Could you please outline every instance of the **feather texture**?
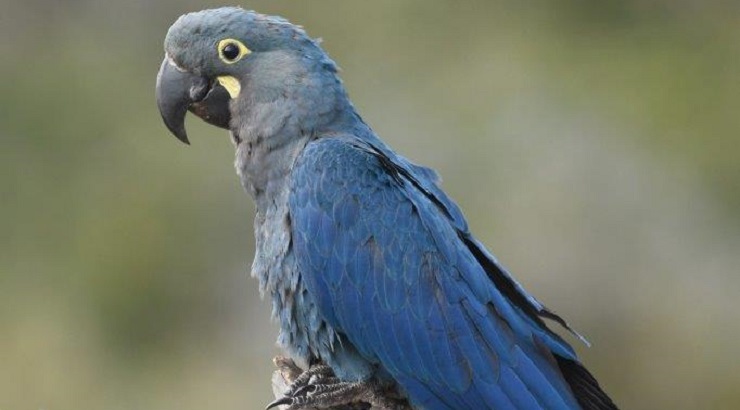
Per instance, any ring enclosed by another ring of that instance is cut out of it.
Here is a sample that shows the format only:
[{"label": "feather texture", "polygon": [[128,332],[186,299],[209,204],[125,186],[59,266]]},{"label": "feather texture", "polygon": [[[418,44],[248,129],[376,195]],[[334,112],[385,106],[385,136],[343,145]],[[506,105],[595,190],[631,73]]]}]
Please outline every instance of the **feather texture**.
[{"label": "feather texture", "polygon": [[538,315],[541,305],[532,303],[530,297],[506,275],[491,269],[497,263],[489,259],[469,233],[457,208],[444,209],[451,201],[424,187],[428,180],[416,181],[413,170],[364,141],[347,135],[310,141],[296,163],[292,178],[289,204],[296,260],[307,289],[316,299],[320,311],[335,331],[351,343],[366,360],[395,379],[414,405],[428,409],[535,408],[564,409],[579,408],[578,400],[555,357],[577,363],[571,347],[546,327]]}]

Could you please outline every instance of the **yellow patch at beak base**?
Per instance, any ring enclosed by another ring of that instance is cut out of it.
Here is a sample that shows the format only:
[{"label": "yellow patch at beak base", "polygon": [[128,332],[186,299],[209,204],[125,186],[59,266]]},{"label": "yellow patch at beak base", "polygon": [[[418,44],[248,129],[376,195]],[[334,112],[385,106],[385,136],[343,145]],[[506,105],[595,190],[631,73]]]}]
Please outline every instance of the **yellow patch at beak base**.
[{"label": "yellow patch at beak base", "polygon": [[241,89],[241,85],[238,79],[232,76],[218,76],[217,79],[220,85],[224,87],[227,91],[232,99],[234,99],[238,97],[240,93]]}]

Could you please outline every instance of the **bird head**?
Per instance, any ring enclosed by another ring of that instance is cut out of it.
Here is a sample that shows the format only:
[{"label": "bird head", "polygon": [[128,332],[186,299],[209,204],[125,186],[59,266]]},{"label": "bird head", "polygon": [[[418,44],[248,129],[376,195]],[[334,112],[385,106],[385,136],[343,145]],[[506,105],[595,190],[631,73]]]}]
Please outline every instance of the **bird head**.
[{"label": "bird head", "polygon": [[[262,103],[261,111],[274,111],[278,117],[281,111],[300,112],[301,107],[306,108],[306,102],[311,100],[312,93],[326,95],[326,89],[322,90],[322,81],[316,81],[316,73],[326,72],[341,89],[340,81],[335,77],[336,67],[315,41],[300,28],[279,17],[268,16],[236,7],[227,7],[184,14],[170,27],[165,40],[165,57],[157,76],[156,95],[157,103],[165,125],[181,141],[189,143],[184,124],[186,113],[190,111],[208,123],[222,128],[234,130],[244,126],[244,122],[250,119],[247,113],[252,109],[252,119],[268,114],[253,112]],[[263,104],[272,104],[271,110],[266,110]],[[277,118],[275,122],[286,122],[284,118]]]}]

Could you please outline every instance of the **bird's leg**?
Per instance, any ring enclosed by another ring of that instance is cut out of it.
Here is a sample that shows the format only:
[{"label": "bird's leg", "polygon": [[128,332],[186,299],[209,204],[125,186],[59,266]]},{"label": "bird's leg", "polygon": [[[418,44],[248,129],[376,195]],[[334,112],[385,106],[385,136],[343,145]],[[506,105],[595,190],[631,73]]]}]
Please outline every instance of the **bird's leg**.
[{"label": "bird's leg", "polygon": [[333,371],[328,365],[318,364],[320,365],[315,365],[303,372],[290,384],[285,394],[287,396],[291,396],[296,395],[297,392],[307,387],[312,382],[316,380],[321,380],[324,378],[333,378]]},{"label": "bird's leg", "polygon": [[410,410],[409,406],[402,400],[389,397],[390,389],[373,379],[361,382],[343,382],[336,377],[328,366],[322,365],[317,365],[308,369],[295,379],[289,388],[284,397],[269,404],[267,409],[287,404],[286,410],[297,410],[314,408],[319,409],[339,408],[346,409],[355,409],[368,408],[390,410]]},{"label": "bird's leg", "polygon": [[396,410],[411,410],[407,403],[402,400],[388,397],[389,392],[387,387],[374,380],[359,382],[342,382],[335,378],[321,380],[322,384],[309,384],[296,393],[293,397],[294,402],[286,410],[298,410],[307,407],[314,407],[322,409],[331,407],[365,403],[369,405],[371,409]]}]

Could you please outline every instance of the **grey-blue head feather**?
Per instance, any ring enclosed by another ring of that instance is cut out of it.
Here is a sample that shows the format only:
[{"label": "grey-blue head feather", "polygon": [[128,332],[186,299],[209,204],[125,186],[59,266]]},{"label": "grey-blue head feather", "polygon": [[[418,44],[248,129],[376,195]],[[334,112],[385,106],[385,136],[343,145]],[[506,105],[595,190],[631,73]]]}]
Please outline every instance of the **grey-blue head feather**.
[{"label": "grey-blue head feather", "polygon": [[265,53],[277,51],[292,51],[316,57],[325,55],[315,40],[311,39],[301,27],[290,23],[282,17],[266,15],[236,7],[221,8],[204,10],[183,15],[170,27],[165,40],[165,51],[179,66],[185,69],[211,75],[234,71],[232,66],[219,60],[217,48],[218,42],[227,38],[237,39],[246,45],[252,53]]},{"label": "grey-blue head feather", "polygon": [[[188,141],[184,129],[184,117],[188,109],[208,122],[231,130],[242,138],[263,137],[283,131],[285,127],[303,125],[302,131],[311,131],[327,125],[340,113],[352,110],[341,82],[337,76],[337,67],[315,40],[309,37],[303,29],[280,17],[269,16],[235,7],[227,7],[200,11],[183,15],[169,29],[164,45],[166,56],[158,77],[157,98],[163,118],[171,131],[183,141]],[[223,44],[230,44],[236,58],[228,58]],[[231,101],[225,95],[223,88],[229,90]],[[263,104],[271,104],[268,111]]]}]

